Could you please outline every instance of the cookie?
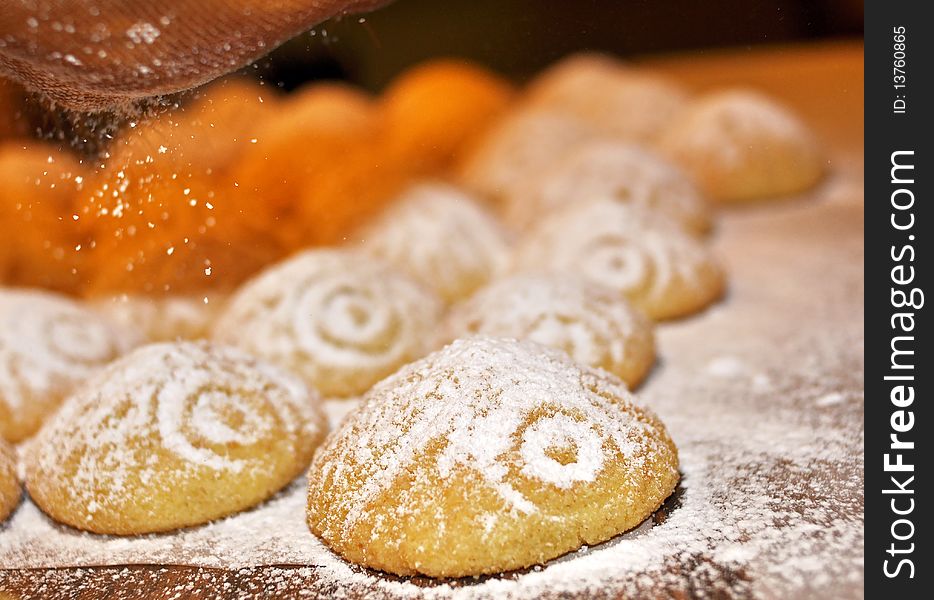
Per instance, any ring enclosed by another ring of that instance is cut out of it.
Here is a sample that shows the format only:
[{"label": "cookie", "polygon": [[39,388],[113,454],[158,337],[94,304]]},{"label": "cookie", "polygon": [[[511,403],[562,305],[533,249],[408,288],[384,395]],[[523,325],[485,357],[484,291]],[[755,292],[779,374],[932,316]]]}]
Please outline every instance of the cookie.
[{"label": "cookie", "polygon": [[144,339],[149,342],[204,339],[209,337],[212,324],[226,298],[221,294],[214,293],[202,296],[156,296],[122,295],[92,300],[91,305],[112,320],[125,328],[138,330]]},{"label": "cookie", "polygon": [[824,160],[817,141],[806,125],[784,106],[757,92],[745,90],[730,90],[714,93],[697,99],[669,124],[658,143],[660,150],[688,171],[711,199],[723,203],[744,202],[799,193],[813,186],[823,176]]},{"label": "cookie", "polygon": [[504,208],[504,220],[516,230],[524,230],[544,216],[571,204],[578,204],[597,199],[610,199],[660,212],[681,224],[689,231],[700,234],[709,230],[711,222],[706,203],[692,180],[677,167],[647,150],[624,142],[600,140],[583,144],[543,172],[535,174],[511,191]]},{"label": "cookie", "polygon": [[629,66],[607,55],[583,53],[567,57],[544,71],[530,83],[526,96],[526,102],[534,106],[568,115],[587,123],[607,136],[642,143],[655,139],[674,115],[678,113],[687,101],[687,94],[674,83],[651,73]]},{"label": "cookie", "polygon": [[124,535],[166,531],[204,523],[254,506],[285,486],[304,470],[327,429],[319,398],[297,378],[235,349],[186,342],[144,346],[112,364],[72,395],[26,450],[24,460],[28,492],[37,505],[54,520],[91,532]]},{"label": "cookie", "polygon": [[56,409],[65,395],[94,372],[131,348],[136,341],[135,337],[92,310],[64,297],[49,293],[0,288],[0,436],[16,443],[31,436]]},{"label": "cookie", "polygon": [[597,544],[638,525],[662,504],[678,482],[678,453],[663,424],[650,412],[638,406],[622,382],[610,374],[576,364],[563,353],[533,343],[487,338],[474,338],[459,341],[402,369],[373,388],[315,455],[309,474],[308,520],[311,530],[336,552],[353,563],[401,575],[423,574],[435,577],[455,577],[493,573],[539,564],[585,545]]},{"label": "cookie", "polygon": [[716,259],[702,242],[685,233],[679,226],[653,213],[648,213],[633,206],[607,200],[592,202],[580,207],[574,206],[557,212],[540,222],[518,245],[513,257],[512,270],[517,271],[537,271],[546,270],[578,274],[596,283],[611,287],[629,299],[632,304],[656,321],[685,316],[703,309],[721,296],[724,288],[724,275]]},{"label": "cookie", "polygon": [[15,450],[0,437],[0,524],[9,516],[19,503],[21,496],[21,489],[16,470],[16,457]]},{"label": "cookie", "polygon": [[310,250],[270,268],[243,286],[231,299],[214,326],[213,339],[235,345],[298,373],[325,397],[358,395],[405,363],[415,359],[429,351],[429,339],[439,317],[440,303],[433,295],[405,276],[379,261],[350,251],[332,250]]},{"label": "cookie", "polygon": [[579,120],[553,111],[537,110],[518,110],[508,114],[481,137],[477,144],[464,156],[458,169],[460,182],[494,204],[501,203],[512,187],[523,181],[540,174],[577,145],[596,136],[597,132]]},{"label": "cookie", "polygon": [[506,234],[492,216],[470,195],[454,186],[439,182],[427,181],[412,185],[403,192],[378,219],[360,232],[360,251],[389,262],[435,292],[448,303],[464,298],[501,270],[508,257],[508,244]]},{"label": "cookie", "polygon": [[513,276],[496,281],[483,288],[468,300],[454,308],[445,323],[446,340],[476,335],[528,340],[562,350],[579,363],[604,369],[616,375],[632,388],[638,385],[649,371],[655,359],[653,324],[624,299],[616,291],[571,275],[530,274]]},{"label": "cookie", "polygon": [[465,61],[442,59],[423,63],[404,72],[384,92],[380,101],[380,107],[386,122],[389,151],[416,166],[416,171],[429,173],[448,168],[457,157],[475,141],[477,137],[507,109],[513,96],[513,91],[509,83],[489,71]]}]

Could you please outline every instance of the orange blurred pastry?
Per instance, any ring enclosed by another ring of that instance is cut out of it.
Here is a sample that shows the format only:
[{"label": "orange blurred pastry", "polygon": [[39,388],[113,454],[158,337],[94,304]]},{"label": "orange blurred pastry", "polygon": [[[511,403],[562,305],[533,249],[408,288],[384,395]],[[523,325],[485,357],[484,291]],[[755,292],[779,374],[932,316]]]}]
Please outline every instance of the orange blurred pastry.
[{"label": "orange blurred pastry", "polygon": [[85,168],[70,154],[52,145],[31,142],[27,145],[10,141],[0,146],[0,228],[5,238],[0,247],[0,279],[23,286],[37,286],[63,291],[74,291],[79,285],[82,275],[83,256],[81,252],[79,231],[73,219],[72,202],[83,180]]},{"label": "orange blurred pastry", "polygon": [[235,166],[235,184],[241,193],[249,197],[254,207],[255,217],[268,220],[271,234],[288,250],[340,240],[354,226],[376,211],[394,190],[400,177],[400,163],[391,161],[383,148],[381,121],[371,100],[364,94],[347,86],[332,84],[312,84],[289,98],[271,119],[266,121],[256,143],[250,145]]},{"label": "orange blurred pastry", "polygon": [[532,105],[571,116],[586,122],[605,135],[640,142],[653,140],[687,101],[687,94],[674,83],[650,73],[630,67],[610,56],[598,54],[576,54],[562,60],[540,74],[528,87],[526,100]]},{"label": "orange blurred pastry", "polygon": [[659,142],[660,148],[692,175],[711,199],[723,203],[747,201],[793,194],[806,190],[819,180],[824,170],[824,161],[815,137],[804,123],[786,107],[766,96],[752,90],[734,89],[710,94],[698,99],[669,124]]},{"label": "orange blurred pastry", "polygon": [[465,61],[449,59],[441,59],[424,63],[408,70],[398,77],[384,93],[380,103],[385,115],[391,152],[416,165],[420,171],[435,172],[446,167],[509,107],[513,94],[510,84],[489,71]]},{"label": "orange blurred pastry", "polygon": [[230,168],[232,163],[262,130],[264,120],[273,113],[279,101],[279,95],[274,89],[242,78],[232,78],[209,85],[196,92],[188,102],[152,118],[135,123],[112,145],[111,154],[131,157],[136,160],[156,159],[160,155],[170,155],[174,163],[209,174],[219,174]]},{"label": "orange blurred pastry", "polygon": [[167,151],[153,154],[130,143],[116,149],[114,154],[86,184],[76,210],[88,244],[93,245],[94,271],[86,288],[89,295],[107,295],[117,293],[198,293],[218,287],[231,287],[277,256],[278,252],[273,244],[263,239],[262,227],[248,198],[238,192],[231,181],[200,166],[189,165],[183,157]]}]

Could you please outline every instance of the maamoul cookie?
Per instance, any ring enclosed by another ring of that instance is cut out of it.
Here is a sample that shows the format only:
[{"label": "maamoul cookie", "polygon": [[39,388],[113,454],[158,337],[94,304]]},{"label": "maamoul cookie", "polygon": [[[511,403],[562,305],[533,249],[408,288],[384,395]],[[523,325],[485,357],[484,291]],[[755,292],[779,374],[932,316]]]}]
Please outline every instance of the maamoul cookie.
[{"label": "maamoul cookie", "polygon": [[576,54],[562,60],[545,71],[529,84],[526,101],[535,106],[569,115],[586,122],[602,133],[612,137],[642,142],[654,139],[688,100],[686,93],[674,83],[650,73],[626,66],[610,56],[597,54]]},{"label": "maamoul cookie", "polygon": [[541,563],[587,544],[597,544],[640,523],[661,505],[679,480],[677,451],[662,423],[650,412],[637,406],[621,381],[606,372],[577,365],[564,354],[533,343],[486,338],[461,340],[403,369],[374,387],[316,454],[309,473],[308,519],[311,530],[342,557],[355,563],[401,575],[422,574],[437,577],[455,577],[500,572]]},{"label": "maamoul cookie", "polygon": [[302,375],[309,384],[327,397],[358,395],[402,365],[430,351],[430,336],[439,318],[440,304],[436,297],[405,276],[380,261],[348,251],[311,249],[265,271],[249,282],[233,296],[214,326],[214,339],[238,346]]},{"label": "maamoul cookie", "polygon": [[771,99],[756,92],[744,90],[731,90],[711,94],[698,99],[669,124],[659,142],[660,149],[684,167],[696,180],[711,199],[722,202],[739,202],[798,193],[814,185],[820,178],[824,169],[823,160],[816,140],[805,124],[787,109]]},{"label": "maamoul cookie", "polygon": [[465,61],[442,59],[423,63],[406,71],[395,80],[383,94],[380,103],[386,122],[390,151],[417,165],[417,170],[431,173],[446,168],[508,107],[514,92],[509,83],[489,71]]},{"label": "maamoul cookie", "polygon": [[136,534],[164,531],[203,523],[252,507],[281,489],[304,470],[327,429],[319,398],[297,378],[235,349],[187,342],[149,345],[132,352],[92,378],[68,400],[25,451],[27,489],[38,506],[57,521],[92,532],[114,534]]},{"label": "maamoul cookie", "polygon": [[0,288],[0,436],[16,443],[31,436],[56,409],[64,396],[95,371],[127,351],[136,341],[133,335],[118,328],[105,317],[66,298],[49,293]]},{"label": "maamoul cookie", "polygon": [[646,317],[636,310],[616,291],[571,275],[559,274],[530,274],[514,276],[495,281],[452,310],[447,319],[445,330],[447,340],[475,335],[522,339],[563,350],[579,363],[601,368],[616,375],[632,388],[638,385],[649,371],[655,359],[653,325]]},{"label": "maamoul cookie", "polygon": [[723,293],[724,277],[718,263],[705,245],[669,221],[635,207],[603,199],[580,207],[572,206],[553,214],[538,224],[519,244],[514,255],[513,269],[519,271],[549,270],[579,274],[594,282],[611,287],[625,295],[638,308],[654,320],[663,320],[687,315],[700,310],[717,299]]},{"label": "maamoul cookie", "polygon": [[209,337],[212,325],[226,298],[221,294],[212,293],[204,296],[155,296],[123,295],[93,300],[92,305],[115,322],[129,329],[140,331],[145,340],[150,342],[203,339]]},{"label": "maamoul cookie", "polygon": [[522,230],[551,212],[567,205],[605,198],[636,205],[663,213],[684,226],[689,231],[701,234],[710,228],[710,219],[705,202],[692,180],[678,168],[650,152],[625,142],[617,141],[597,140],[579,146],[544,172],[537,173],[511,191],[505,207],[505,220],[515,228]]},{"label": "maamoul cookie", "polygon": [[507,115],[489,130],[465,156],[459,169],[461,183],[492,201],[499,202],[517,182],[539,175],[556,160],[580,143],[593,138],[598,133],[580,120],[552,111],[536,110],[517,110]]},{"label": "maamoul cookie", "polygon": [[16,464],[16,455],[14,449],[0,437],[0,524],[4,521],[18,504],[21,496],[21,489],[17,475]]},{"label": "maamoul cookie", "polygon": [[505,233],[497,222],[476,202],[475,198],[454,186],[439,182],[421,182],[408,187],[374,223],[363,229],[359,236],[361,241],[359,248],[365,253],[384,259],[434,291],[447,303],[464,298],[487,281],[504,267],[508,257],[508,244]]}]

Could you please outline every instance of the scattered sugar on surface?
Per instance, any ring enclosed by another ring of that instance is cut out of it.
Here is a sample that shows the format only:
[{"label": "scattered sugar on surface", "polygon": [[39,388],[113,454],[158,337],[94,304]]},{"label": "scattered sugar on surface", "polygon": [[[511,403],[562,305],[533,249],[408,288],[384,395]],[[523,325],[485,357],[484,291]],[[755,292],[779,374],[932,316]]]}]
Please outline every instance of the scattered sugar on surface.
[{"label": "scattered sugar on surface", "polygon": [[[304,519],[305,485],[302,480],[254,510],[202,527],[170,535],[114,538],[84,534],[53,524],[26,501],[0,534],[0,563],[12,569],[60,565],[159,563],[238,569],[221,581],[243,581],[248,598],[280,587],[330,597],[465,599],[674,596],[851,598],[861,593],[863,576],[862,228],[846,226],[854,213],[836,203],[833,207],[795,204],[725,216],[717,241],[731,272],[732,290],[725,304],[700,316],[660,327],[659,345],[665,363],[640,391],[640,398],[661,416],[679,447],[683,493],[659,526],[645,525],[606,543],[556,560],[539,569],[498,577],[449,582],[398,579],[359,569],[334,556],[308,532]],[[750,371],[735,377],[711,376],[704,367],[722,356],[740,357]],[[814,400],[838,392],[847,400],[819,408]],[[88,578],[97,571],[71,572],[40,576]],[[134,582],[133,572],[116,566],[110,575]],[[274,565],[314,565],[309,569]],[[770,385],[753,385],[757,376]]]}]

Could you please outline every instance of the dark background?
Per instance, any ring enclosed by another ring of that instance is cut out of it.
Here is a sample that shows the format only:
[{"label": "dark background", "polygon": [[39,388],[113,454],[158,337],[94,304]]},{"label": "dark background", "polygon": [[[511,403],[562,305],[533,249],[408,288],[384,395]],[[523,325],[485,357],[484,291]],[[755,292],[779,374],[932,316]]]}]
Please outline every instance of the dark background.
[{"label": "dark background", "polygon": [[603,50],[627,57],[692,50],[723,48],[750,48],[761,45],[844,37],[862,37],[863,28],[863,4],[861,0],[401,0],[364,17],[349,17],[326,23],[286,44],[254,67],[266,81],[290,89],[309,79],[347,79],[376,92],[406,67],[431,57],[454,56],[475,60],[520,81],[563,55],[579,50]]}]

